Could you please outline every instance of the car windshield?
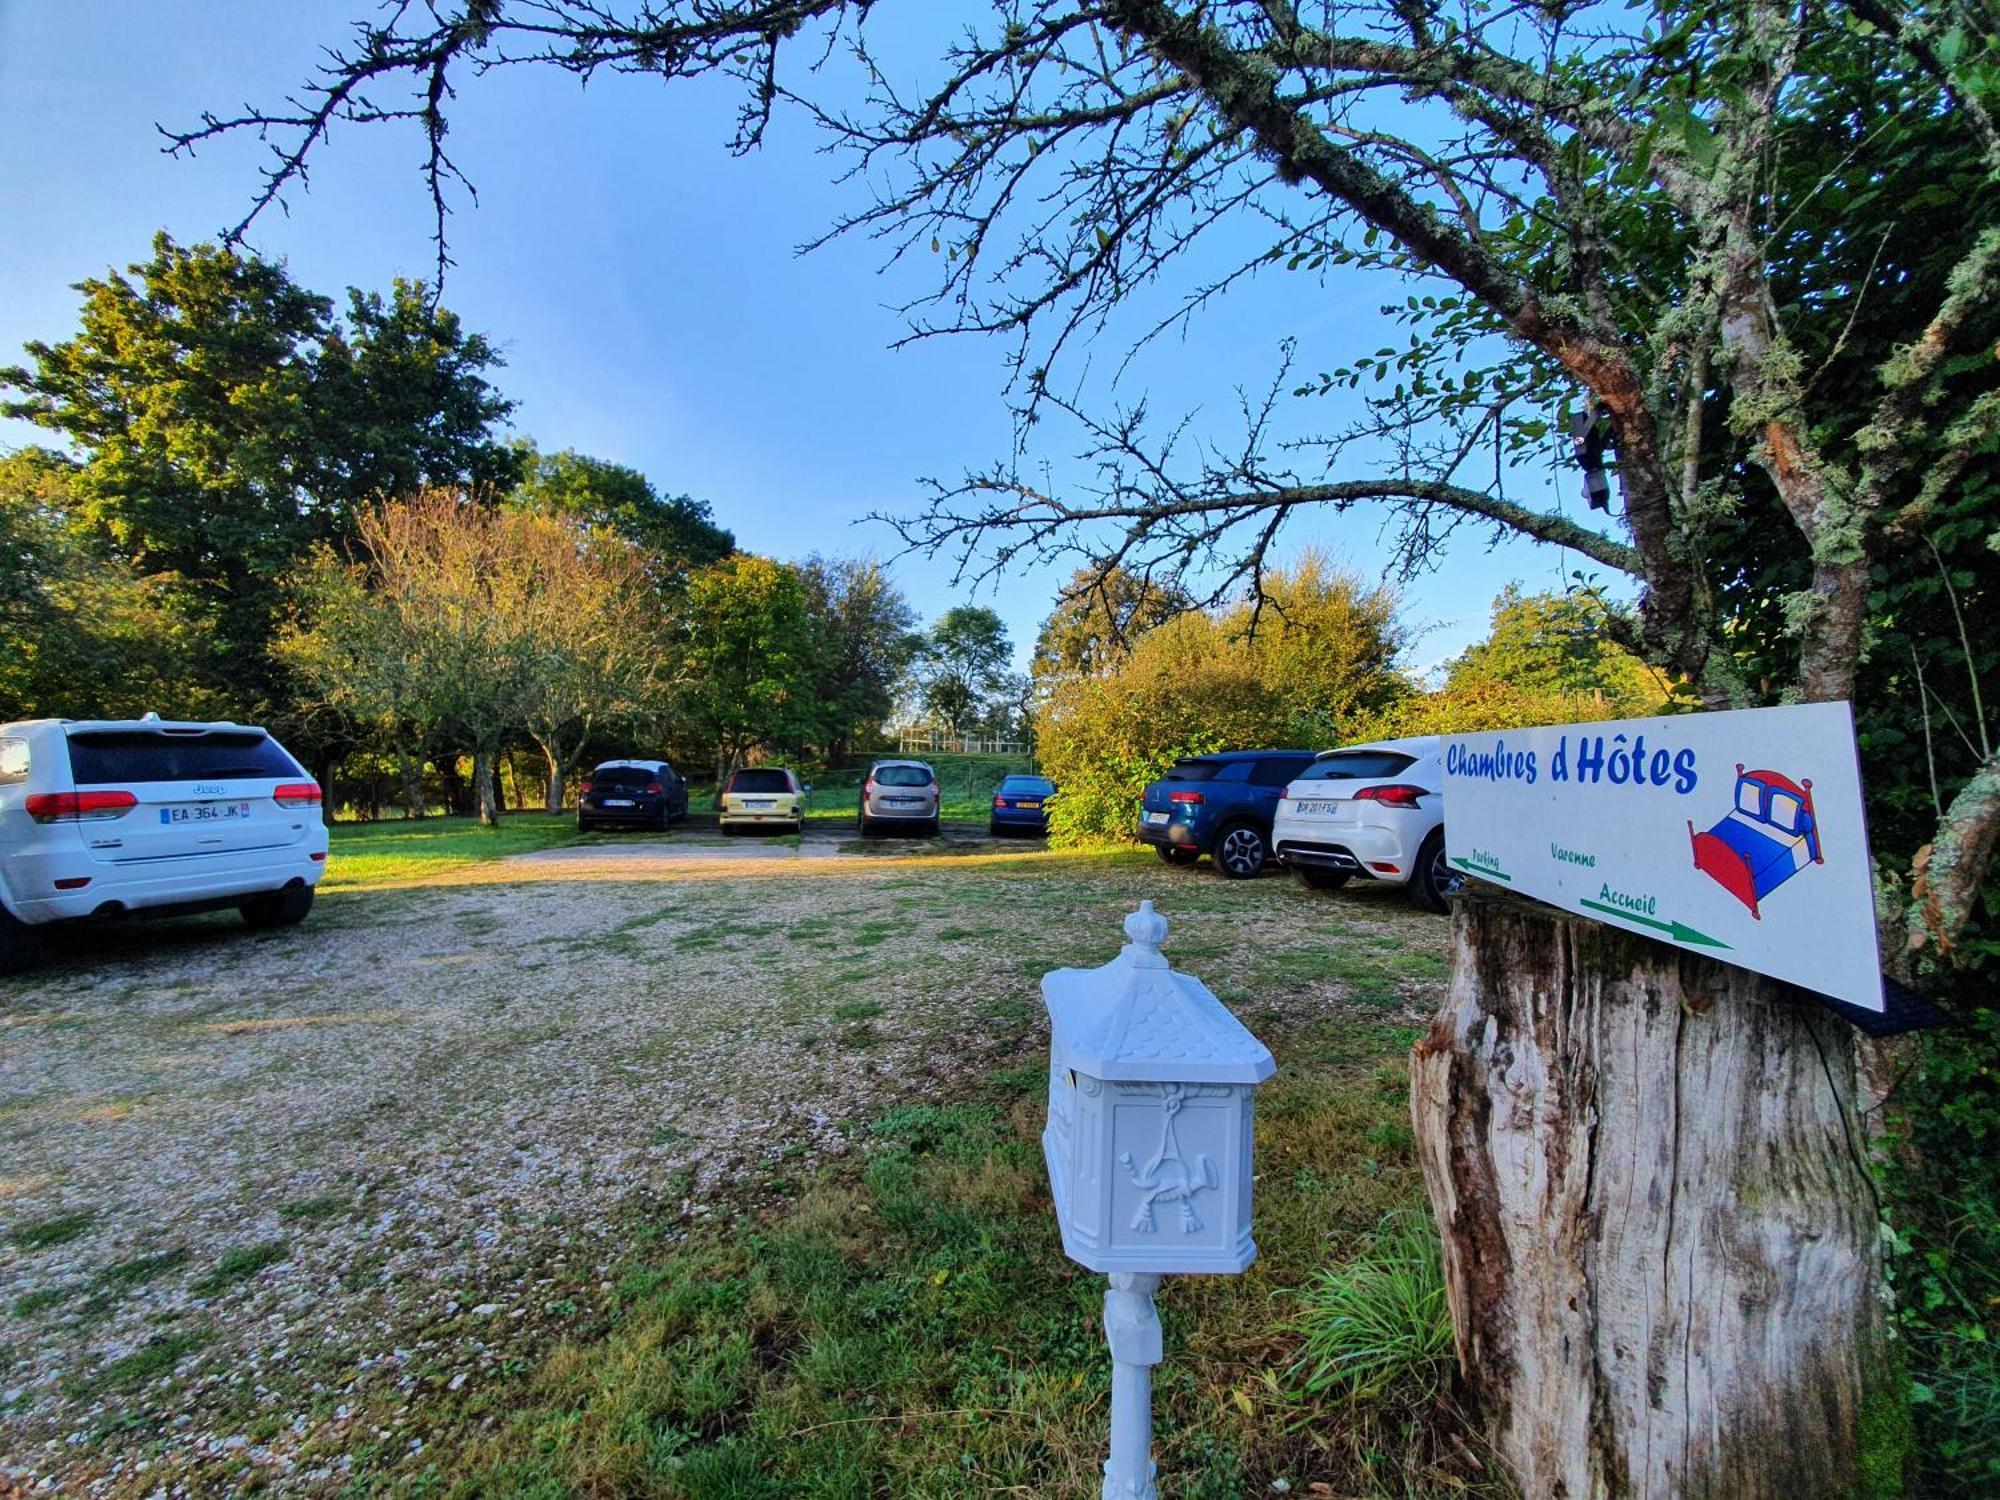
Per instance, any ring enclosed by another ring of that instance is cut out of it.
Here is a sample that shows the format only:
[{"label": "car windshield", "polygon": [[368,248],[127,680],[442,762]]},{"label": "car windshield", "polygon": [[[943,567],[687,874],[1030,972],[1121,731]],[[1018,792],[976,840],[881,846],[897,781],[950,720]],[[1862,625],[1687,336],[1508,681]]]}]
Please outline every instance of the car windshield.
[{"label": "car windshield", "polygon": [[1212,780],[1224,769],[1224,762],[1204,760],[1183,760],[1166,772],[1163,779],[1173,781],[1201,782]]},{"label": "car windshield", "polygon": [[181,733],[140,730],[85,731],[68,737],[73,778],[78,786],[239,778],[300,778],[304,773],[286,752],[263,732],[238,730]]},{"label": "car windshield", "polygon": [[1359,750],[1332,754],[1318,760],[1300,772],[1296,779],[1302,781],[1377,780],[1397,775],[1414,762],[1415,757],[1400,752]]},{"label": "car windshield", "polygon": [[791,791],[790,779],[786,771],[775,769],[745,769],[735,773],[726,789],[731,793],[785,793]]},{"label": "car windshield", "polygon": [[932,784],[933,776],[928,767],[903,765],[877,767],[873,778],[879,785],[895,787],[924,787]]},{"label": "car windshield", "polygon": [[660,779],[658,773],[650,769],[642,767],[610,767],[599,769],[593,773],[592,782],[595,787],[602,789],[634,789],[643,787]]},{"label": "car windshield", "polygon": [[1038,795],[1045,796],[1053,794],[1055,787],[1053,782],[1045,778],[1029,776],[1009,776],[1002,782],[1001,792],[1033,796]]}]

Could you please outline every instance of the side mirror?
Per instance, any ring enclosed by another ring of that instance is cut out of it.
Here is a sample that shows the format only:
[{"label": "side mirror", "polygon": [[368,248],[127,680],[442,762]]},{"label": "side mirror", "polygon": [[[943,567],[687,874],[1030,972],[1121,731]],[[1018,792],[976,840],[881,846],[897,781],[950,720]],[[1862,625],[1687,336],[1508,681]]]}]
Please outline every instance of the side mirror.
[{"label": "side mirror", "polygon": [[810,794],[813,790],[812,784],[803,784],[803,793]]}]

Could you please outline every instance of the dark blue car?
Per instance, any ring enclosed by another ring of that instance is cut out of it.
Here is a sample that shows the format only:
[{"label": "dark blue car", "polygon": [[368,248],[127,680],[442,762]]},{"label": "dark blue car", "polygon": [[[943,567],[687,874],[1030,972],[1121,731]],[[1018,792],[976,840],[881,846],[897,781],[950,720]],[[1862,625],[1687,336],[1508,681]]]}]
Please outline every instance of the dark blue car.
[{"label": "dark blue car", "polygon": [[1228,878],[1250,878],[1260,873],[1270,857],[1272,824],[1284,787],[1315,760],[1315,752],[1298,750],[1230,751],[1184,758],[1144,791],[1137,832],[1167,863],[1192,864],[1204,853],[1211,855],[1215,867]]},{"label": "dark blue car", "polygon": [[1056,790],[1055,783],[1044,777],[1032,775],[1010,775],[1003,780],[993,796],[989,822],[989,833],[994,836],[1012,832],[1047,833],[1047,805]]}]

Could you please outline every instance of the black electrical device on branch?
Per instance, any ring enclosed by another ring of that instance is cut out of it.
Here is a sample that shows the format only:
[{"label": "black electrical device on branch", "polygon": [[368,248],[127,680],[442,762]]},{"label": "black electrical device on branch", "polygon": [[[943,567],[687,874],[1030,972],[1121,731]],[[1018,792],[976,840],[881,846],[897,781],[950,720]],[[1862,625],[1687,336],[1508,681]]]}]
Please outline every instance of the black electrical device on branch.
[{"label": "black electrical device on branch", "polygon": [[1591,509],[1605,510],[1609,508],[1609,482],[1604,465],[1609,413],[1600,403],[1588,402],[1583,408],[1572,413],[1570,422],[1575,458],[1585,477],[1585,494]]}]

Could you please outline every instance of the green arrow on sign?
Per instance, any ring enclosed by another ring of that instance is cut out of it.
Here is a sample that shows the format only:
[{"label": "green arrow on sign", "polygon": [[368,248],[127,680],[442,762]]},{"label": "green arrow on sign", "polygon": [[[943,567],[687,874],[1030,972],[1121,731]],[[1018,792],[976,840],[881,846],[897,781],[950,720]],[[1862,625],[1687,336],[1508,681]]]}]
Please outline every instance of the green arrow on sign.
[{"label": "green arrow on sign", "polygon": [[1448,862],[1476,875],[1497,880],[1511,882],[1511,876],[1497,869],[1473,863],[1463,858],[1451,857]]},{"label": "green arrow on sign", "polygon": [[1580,898],[1579,905],[1614,916],[1624,921],[1644,925],[1658,930],[1668,935],[1672,941],[1683,943],[1695,943],[1727,950],[1731,945],[1676,921],[1660,921],[1586,898]]}]

